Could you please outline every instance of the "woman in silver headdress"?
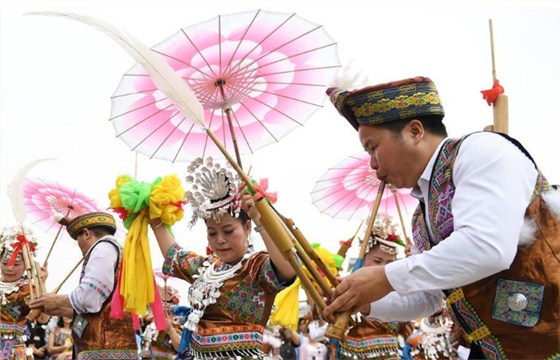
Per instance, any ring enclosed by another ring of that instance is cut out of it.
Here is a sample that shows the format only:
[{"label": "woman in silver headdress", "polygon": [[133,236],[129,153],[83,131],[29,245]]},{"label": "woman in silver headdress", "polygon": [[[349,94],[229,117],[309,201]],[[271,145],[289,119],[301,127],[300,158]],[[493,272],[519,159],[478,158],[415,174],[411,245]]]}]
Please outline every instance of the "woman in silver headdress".
[{"label": "woman in silver headdress", "polygon": [[[187,180],[193,188],[186,194],[193,211],[192,225],[201,218],[206,222],[208,244],[213,254],[206,256],[196,254],[179,246],[169,231],[156,219],[150,223],[165,258],[163,272],[188,281],[192,284],[189,290],[188,299],[192,309],[185,324],[180,352],[197,359],[220,359],[265,358],[262,348],[263,331],[267,323],[276,294],[294,280],[295,272],[277,249],[260,223],[260,216],[255,207],[255,199],[244,190],[238,192],[239,184],[232,172],[209,158],[205,161],[198,159],[189,165]],[[268,251],[253,253],[249,241],[253,223],[263,239]],[[183,351],[184,343],[188,343],[187,351]]]},{"label": "woman in silver headdress", "polygon": [[[13,360],[33,359],[33,353],[31,349],[27,350],[25,343],[30,334],[26,324],[26,317],[31,311],[28,304],[31,298],[29,281],[25,273],[24,252],[29,248],[30,261],[33,261],[34,252],[37,242],[31,231],[23,226],[5,227],[0,235],[1,242],[0,251],[0,268],[1,272],[0,283],[0,300],[1,304],[0,321],[0,359]],[[46,278],[46,269],[43,268],[40,275],[43,279]],[[39,321],[47,322],[48,318],[39,317]]]}]

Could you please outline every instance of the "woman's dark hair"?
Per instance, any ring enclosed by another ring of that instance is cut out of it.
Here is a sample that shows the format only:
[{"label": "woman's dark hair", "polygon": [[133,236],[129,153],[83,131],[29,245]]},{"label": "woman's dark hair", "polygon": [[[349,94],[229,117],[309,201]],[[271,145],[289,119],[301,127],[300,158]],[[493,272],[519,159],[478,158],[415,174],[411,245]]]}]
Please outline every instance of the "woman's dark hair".
[{"label": "woman's dark hair", "polygon": [[245,224],[248,220],[249,222],[250,218],[246,212],[242,209],[241,209],[237,218],[242,224]]},{"label": "woman's dark hair", "polygon": [[63,328],[64,326],[64,321],[63,316],[59,316],[58,318],[57,325],[59,328]]},{"label": "woman's dark hair", "polygon": [[[250,218],[246,212],[242,209],[241,209],[237,217],[233,216],[233,213],[232,215],[230,211],[229,214],[236,219],[242,224],[246,224],[246,222],[250,220]],[[204,220],[205,224],[207,221],[205,218]]]},{"label": "woman's dark hair", "polygon": [[383,128],[388,130],[395,134],[400,134],[402,130],[407,124],[413,120],[417,120],[421,122],[423,126],[426,131],[432,134],[441,136],[446,137],[448,136],[446,128],[442,121],[442,117],[438,115],[433,115],[429,116],[425,116],[409,119],[399,120],[381,124],[375,126],[379,128]]}]

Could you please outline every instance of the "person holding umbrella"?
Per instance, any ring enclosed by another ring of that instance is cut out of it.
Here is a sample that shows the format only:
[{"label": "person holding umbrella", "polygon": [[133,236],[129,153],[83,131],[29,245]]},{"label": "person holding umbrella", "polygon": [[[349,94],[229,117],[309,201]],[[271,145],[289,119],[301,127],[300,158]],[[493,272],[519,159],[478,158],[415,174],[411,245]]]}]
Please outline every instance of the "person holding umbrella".
[{"label": "person holding umbrella", "polygon": [[[255,206],[255,199],[244,190],[238,192],[239,184],[232,172],[209,158],[205,160],[198,158],[189,165],[187,180],[192,186],[191,191],[187,191],[187,198],[193,210],[191,225],[202,219],[207,227],[207,237],[211,255],[199,255],[180,246],[159,217],[149,221],[164,257],[163,273],[186,280],[193,285],[189,288],[188,301],[192,308],[183,327],[183,331],[179,352],[179,356],[189,356],[200,359],[263,358],[263,332],[266,326],[276,294],[295,279],[295,272],[276,247],[260,223],[260,216]],[[249,237],[252,230],[252,221],[256,226],[254,230],[260,233],[269,252],[253,252]]]},{"label": "person holding umbrella", "polygon": [[471,350],[471,358],[551,358],[560,356],[560,263],[560,229],[559,198],[522,145],[505,134],[486,132],[473,133],[458,139],[449,138],[443,122],[444,110],[434,83],[427,77],[417,77],[351,91],[328,89],[333,104],[358,132],[361,143],[371,157],[371,164],[379,179],[398,188],[412,188],[420,203],[413,217],[414,255],[384,266],[365,267],[349,275],[336,287],[334,300],[324,311],[325,315],[347,310],[355,312],[369,306],[369,316],[384,321],[403,321],[431,315],[441,306],[444,293],[463,330],[475,344]]}]

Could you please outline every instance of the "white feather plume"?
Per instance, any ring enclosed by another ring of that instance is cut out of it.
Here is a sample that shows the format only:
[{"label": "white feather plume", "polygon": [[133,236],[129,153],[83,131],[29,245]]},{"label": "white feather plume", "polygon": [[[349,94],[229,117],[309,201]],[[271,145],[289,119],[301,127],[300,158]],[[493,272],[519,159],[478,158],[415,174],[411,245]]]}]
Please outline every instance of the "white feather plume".
[{"label": "white feather plume", "polygon": [[24,181],[26,176],[30,169],[39,163],[48,160],[54,160],[51,158],[43,158],[31,162],[22,167],[15,176],[8,188],[8,196],[11,202],[12,209],[15,220],[20,224],[24,222],[26,217],[26,213],[24,203]]},{"label": "white feather plume", "polygon": [[59,223],[65,217],[64,214],[57,212],[56,211],[54,208],[51,208],[51,218],[54,222]]},{"label": "white feather plume", "polygon": [[333,87],[340,88],[347,91],[350,91],[366,86],[368,81],[368,77],[365,74],[363,69],[357,69],[355,60],[351,59],[348,63],[341,68],[339,70],[329,85],[329,87]]},{"label": "white feather plume", "polygon": [[154,52],[136,38],[106,22],[78,14],[46,11],[44,12],[32,12],[26,14],[33,15],[41,15],[62,17],[78,21],[91,26],[107,34],[123,47],[137,62],[141,64],[154,82],[159,90],[163,92],[169,100],[173,102],[186,117],[199,123],[203,129],[206,129],[202,104],[199,102],[194,93],[186,83],[163,59],[160,55]]}]

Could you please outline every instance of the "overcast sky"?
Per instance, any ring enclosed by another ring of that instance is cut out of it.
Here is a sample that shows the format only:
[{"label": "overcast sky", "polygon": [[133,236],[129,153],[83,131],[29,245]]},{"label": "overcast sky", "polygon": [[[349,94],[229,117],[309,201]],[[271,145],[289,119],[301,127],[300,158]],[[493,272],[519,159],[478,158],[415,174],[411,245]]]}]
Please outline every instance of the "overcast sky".
[{"label": "overcast sky", "polygon": [[[492,87],[490,44],[488,20],[493,18],[497,74],[509,98],[509,133],[525,145],[551,182],[560,184],[560,1],[494,2],[304,1],[2,1],[0,6],[0,223],[7,226],[14,222],[7,194],[8,185],[22,165],[39,158],[54,157],[58,160],[42,163],[33,169],[28,176],[59,182],[97,199],[102,207],[108,207],[107,194],[119,174],[134,174],[135,155],[115,134],[109,119],[112,95],[125,72],[135,64],[129,55],[105,35],[88,26],[59,18],[24,16],[27,11],[67,11],[102,19],[131,33],[148,46],[153,46],[185,27],[222,15],[259,9],[296,14],[314,23],[321,24],[337,43],[340,61],[344,64],[353,59],[373,84],[421,75],[430,77],[436,83],[446,111],[445,122],[452,137],[480,130],[492,122],[492,110],[481,97],[480,90]],[[323,243],[329,250],[336,252],[339,241],[352,235],[360,222],[332,219],[320,213],[311,203],[310,193],[316,181],[331,167],[362,150],[355,131],[339,116],[329,102],[325,100],[324,107],[313,114],[303,126],[273,144],[244,157],[244,168],[252,167],[251,173],[255,178],[268,177],[271,190],[279,192],[278,210],[296,222],[310,241]],[[186,173],[186,164],[151,160],[141,154],[138,158],[138,180],[152,181],[159,176],[175,173],[182,179]],[[186,219],[174,227],[181,244],[202,253],[206,243],[204,226],[200,225],[188,232]],[[67,260],[51,265],[48,289],[56,286],[75,261]],[[55,248],[54,257],[78,258],[77,247],[66,235]],[[43,259],[52,239],[37,230],[43,249],[38,258]],[[155,267],[160,267],[161,257],[152,245]]]}]

